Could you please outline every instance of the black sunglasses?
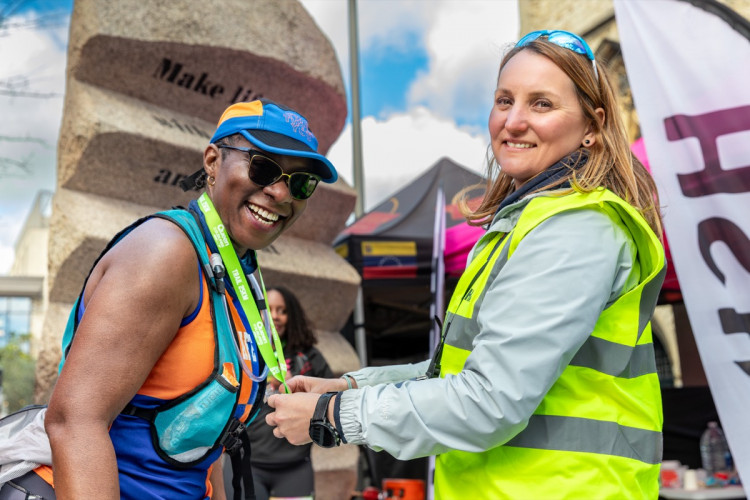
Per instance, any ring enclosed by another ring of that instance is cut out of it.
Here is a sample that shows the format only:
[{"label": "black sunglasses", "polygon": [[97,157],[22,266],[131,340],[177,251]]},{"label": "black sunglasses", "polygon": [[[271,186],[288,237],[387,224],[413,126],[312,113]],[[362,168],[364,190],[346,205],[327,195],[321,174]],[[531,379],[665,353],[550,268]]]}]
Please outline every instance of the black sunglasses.
[{"label": "black sunglasses", "polygon": [[290,174],[284,173],[282,168],[277,162],[258,151],[247,147],[239,147],[221,144],[216,146],[219,148],[235,150],[246,153],[249,157],[248,176],[252,182],[262,187],[269,186],[284,178],[286,182],[292,197],[298,200],[303,200],[307,199],[312,195],[321,179],[321,178],[314,174],[305,172],[294,172]]}]

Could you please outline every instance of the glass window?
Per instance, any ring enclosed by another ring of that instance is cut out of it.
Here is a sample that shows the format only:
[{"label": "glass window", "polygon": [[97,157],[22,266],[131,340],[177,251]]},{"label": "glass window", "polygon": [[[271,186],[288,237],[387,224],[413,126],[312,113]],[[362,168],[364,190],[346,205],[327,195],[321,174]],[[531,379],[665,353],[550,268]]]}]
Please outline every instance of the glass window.
[{"label": "glass window", "polygon": [[12,313],[7,316],[7,320],[6,329],[10,334],[14,336],[29,333],[29,327],[30,319],[27,314],[18,314]]},{"label": "glass window", "polygon": [[[5,346],[15,338],[30,333],[31,298],[23,297],[0,297],[0,346]],[[28,342],[24,342],[20,344],[23,350],[28,351]]]},{"label": "glass window", "polygon": [[31,310],[31,299],[24,297],[10,297],[9,300],[9,305],[8,310],[12,313],[25,313],[29,314]]}]

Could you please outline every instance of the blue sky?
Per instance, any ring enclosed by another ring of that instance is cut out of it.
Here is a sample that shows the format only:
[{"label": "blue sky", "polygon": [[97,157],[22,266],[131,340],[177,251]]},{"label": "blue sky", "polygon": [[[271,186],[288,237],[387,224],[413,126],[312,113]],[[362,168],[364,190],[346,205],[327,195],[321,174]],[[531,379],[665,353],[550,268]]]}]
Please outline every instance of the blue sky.
[{"label": "blue sky", "polygon": [[405,109],[407,102],[407,92],[411,83],[419,73],[428,70],[429,58],[419,33],[415,31],[405,34],[410,50],[401,50],[395,46],[369,47],[363,51],[360,73],[362,82],[368,82],[361,89],[362,116],[387,116],[389,112]]},{"label": "blue sky", "polygon": [[[516,0],[358,0],[365,208],[372,207],[445,156],[478,172],[483,169],[487,144],[486,121],[492,99],[497,68],[504,49],[518,37],[518,9]],[[0,16],[16,7],[0,28],[0,109],[4,118],[0,123],[0,272],[6,274],[12,262],[15,242],[38,190],[55,190],[56,145],[62,111],[69,16],[73,0],[0,0]],[[350,81],[346,0],[300,0],[335,48],[347,89]],[[327,154],[346,182],[352,183],[351,120]]]}]

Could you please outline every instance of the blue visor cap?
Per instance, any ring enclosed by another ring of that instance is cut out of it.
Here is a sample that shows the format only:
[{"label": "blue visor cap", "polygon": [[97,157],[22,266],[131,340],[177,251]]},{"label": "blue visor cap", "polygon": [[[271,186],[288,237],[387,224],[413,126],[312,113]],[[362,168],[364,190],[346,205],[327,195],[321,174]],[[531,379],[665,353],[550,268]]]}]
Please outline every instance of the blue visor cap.
[{"label": "blue visor cap", "polygon": [[309,158],[313,160],[314,173],[320,176],[323,182],[334,183],[338,177],[336,169],[326,157],[317,152],[318,141],[309,129],[307,120],[295,111],[265,99],[236,103],[227,108],[220,119],[216,130],[210,142],[214,143],[222,138],[239,133],[253,145],[267,152],[282,155]]}]

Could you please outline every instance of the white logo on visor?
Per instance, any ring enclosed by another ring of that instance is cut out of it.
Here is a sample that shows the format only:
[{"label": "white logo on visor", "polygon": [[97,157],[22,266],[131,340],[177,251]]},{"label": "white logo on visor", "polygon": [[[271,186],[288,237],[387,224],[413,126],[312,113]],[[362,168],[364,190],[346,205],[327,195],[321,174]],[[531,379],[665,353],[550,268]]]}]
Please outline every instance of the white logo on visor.
[{"label": "white logo on visor", "polygon": [[304,118],[297,114],[292,112],[285,112],[284,115],[286,122],[290,124],[295,133],[306,138],[307,141],[312,141],[314,138],[314,136],[309,130],[307,121]]}]

